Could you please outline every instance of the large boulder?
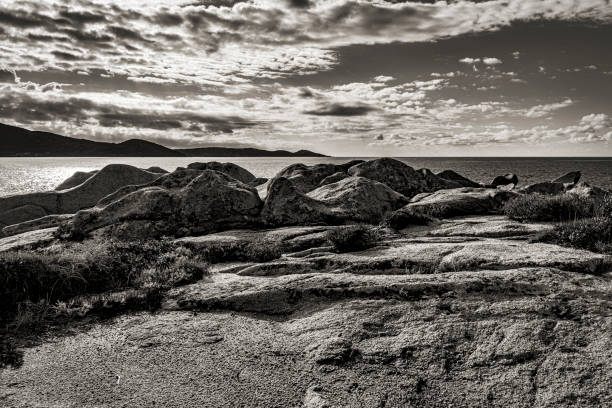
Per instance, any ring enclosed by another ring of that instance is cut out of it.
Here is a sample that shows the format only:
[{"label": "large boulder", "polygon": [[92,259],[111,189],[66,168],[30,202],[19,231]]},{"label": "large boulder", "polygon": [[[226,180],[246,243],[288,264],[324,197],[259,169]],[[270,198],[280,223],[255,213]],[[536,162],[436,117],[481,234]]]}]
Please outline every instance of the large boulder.
[{"label": "large boulder", "polygon": [[160,167],[156,166],[152,166],[148,168],[144,170],[146,170],[153,173],[164,174],[169,173],[168,171]]},{"label": "large boulder", "polygon": [[132,166],[120,164],[115,164],[107,166],[80,184],[70,189],[59,191],[52,191],[9,196],[0,198],[0,219],[3,224],[10,225],[52,214],[70,214],[82,209],[92,207],[102,198],[122,187],[129,185],[136,185],[148,183],[160,177],[160,174],[152,173]]},{"label": "large boulder", "polygon": [[199,170],[212,170],[224,173],[244,183],[250,183],[257,178],[251,173],[247,170],[233,163],[208,162],[204,163],[196,162],[197,163],[192,163],[187,166],[188,169]]},{"label": "large boulder", "polygon": [[368,222],[378,222],[386,214],[405,205],[409,201],[406,197],[393,190],[385,184],[361,177],[348,177],[337,182],[322,186],[306,194],[301,193],[291,181],[282,177],[273,180],[269,187],[268,192],[261,215],[262,223],[272,226],[338,224],[349,221]]},{"label": "large boulder", "polygon": [[519,180],[517,175],[512,173],[507,174],[495,177],[492,182],[490,186],[493,188],[496,188],[500,186],[505,186],[513,184],[515,186],[518,184]]},{"label": "large boulder", "polygon": [[372,180],[361,177],[347,177],[335,183],[325,185],[314,190],[308,193],[307,196],[320,201],[331,207],[332,212],[342,218],[358,221],[378,222],[386,214],[407,204],[409,200],[401,194],[393,190],[385,184]]},{"label": "large boulder", "polygon": [[521,189],[520,192],[528,194],[533,194],[533,193],[549,195],[555,195],[560,194],[566,191],[566,185],[562,183],[554,182],[543,182],[539,183],[535,183]]},{"label": "large boulder", "polygon": [[574,171],[566,174],[552,181],[554,183],[569,184],[573,184],[571,185],[578,183],[581,177],[581,172],[579,171]]},{"label": "large boulder", "polygon": [[66,190],[72,188],[81,184],[98,172],[98,169],[93,171],[87,172],[78,171],[68,178],[55,188],[56,191]]},{"label": "large boulder", "polygon": [[302,193],[306,193],[318,187],[323,180],[332,175],[339,172],[346,174],[346,171],[343,166],[329,163],[323,163],[309,166],[301,163],[297,163],[289,166],[280,171],[274,178],[284,178],[292,182],[296,188],[296,190]]},{"label": "large boulder", "polygon": [[517,193],[497,189],[483,188],[467,188],[449,189],[441,190],[431,193],[425,193],[415,196],[406,207],[412,210],[416,210],[429,215],[440,218],[444,218],[458,216],[477,215],[493,213],[499,212],[507,200],[517,195]]},{"label": "large boulder", "polygon": [[359,177],[363,177],[386,184],[394,190],[409,198],[423,192],[429,191],[427,183],[423,175],[401,161],[389,158],[382,158],[355,165],[348,170],[349,175]]},{"label": "large boulder", "polygon": [[423,168],[418,170],[418,171],[422,176],[424,180],[427,187],[427,191],[436,191],[442,189],[447,189],[464,187],[463,183],[453,180],[445,179],[438,176],[428,169]]},{"label": "large boulder", "polygon": [[159,182],[136,190],[102,207],[98,207],[78,212],[70,223],[64,226],[64,232],[74,236],[81,236],[103,227],[109,234],[119,237],[138,239],[151,237],[197,235],[232,228],[253,226],[261,209],[262,203],[255,189],[223,173],[212,170],[196,171],[183,169],[173,174],[168,174]]},{"label": "large boulder", "polygon": [[330,184],[335,183],[348,177],[350,176],[345,172],[337,172],[323,179],[319,184],[319,186],[322,186]]},{"label": "large boulder", "polygon": [[294,183],[285,177],[276,177],[271,180],[267,190],[267,194],[260,217],[263,223],[267,225],[277,226],[290,225],[311,225],[333,223],[335,218],[328,207],[323,203],[300,192]]},{"label": "large boulder", "polygon": [[450,180],[459,183],[461,187],[481,187],[481,185],[463,176],[452,170],[445,170],[436,174],[438,177],[446,180]]}]

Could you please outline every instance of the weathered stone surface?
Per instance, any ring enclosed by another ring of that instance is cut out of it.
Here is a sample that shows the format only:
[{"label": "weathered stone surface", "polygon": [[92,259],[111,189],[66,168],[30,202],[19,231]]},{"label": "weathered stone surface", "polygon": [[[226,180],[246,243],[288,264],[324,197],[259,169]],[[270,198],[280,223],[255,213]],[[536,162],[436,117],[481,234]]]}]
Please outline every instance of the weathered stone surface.
[{"label": "weathered stone surface", "polygon": [[59,215],[50,215],[11,225],[2,228],[2,234],[5,236],[9,236],[19,234],[25,232],[56,227],[69,220],[74,216],[71,214],[61,214]]},{"label": "weathered stone surface", "polygon": [[481,187],[481,185],[463,176],[452,170],[445,170],[436,174],[440,178],[457,182],[461,184],[461,187]]},{"label": "weathered stone surface", "polygon": [[149,171],[149,172],[161,174],[169,173],[169,171],[157,166],[153,166],[146,169],[145,170]]},{"label": "weathered stone surface", "polygon": [[71,176],[55,188],[56,192],[57,191],[68,189],[76,186],[81,184],[88,179],[98,172],[98,170],[93,170],[95,171],[85,172],[77,171]]},{"label": "weathered stone surface", "polygon": [[566,191],[566,185],[562,183],[556,182],[542,182],[540,183],[535,183],[521,189],[520,192],[528,194],[537,193],[537,194],[556,195],[560,194]]},{"label": "weathered stone surface", "polygon": [[227,174],[235,179],[247,184],[251,182],[257,178],[247,170],[233,163],[208,162],[204,163],[196,162],[197,163],[192,163],[187,166],[188,169],[197,170],[213,170]]},{"label": "weathered stone surface", "polygon": [[421,228],[417,232],[417,234],[440,237],[457,237],[502,238],[514,238],[521,237],[543,233],[553,229],[553,223],[524,223],[508,219],[506,216],[472,216],[468,217],[461,217],[448,219],[426,228]]},{"label": "weathered stone surface", "polygon": [[502,176],[499,176],[495,177],[491,184],[491,187],[495,188],[499,186],[503,186],[511,184],[518,185],[519,180],[517,175],[510,173],[509,173]]},{"label": "weathered stone surface", "polygon": [[385,184],[361,177],[347,177],[335,183],[327,184],[312,191],[307,194],[310,197],[323,202],[330,207],[332,212],[342,218],[359,221],[358,220],[377,222],[387,213],[397,209],[408,203],[409,199],[393,190]]},{"label": "weathered stone surface", "polygon": [[109,227],[112,234],[120,237],[139,238],[173,235],[180,236],[205,233],[219,230],[252,225],[261,208],[261,202],[255,189],[223,173],[211,170],[197,171],[184,170],[166,176],[155,185],[141,188],[105,206],[78,212],[68,226],[69,231],[75,234],[84,234],[103,227]]},{"label": "weathered stone surface", "polygon": [[[6,225],[23,222],[29,219],[38,218],[50,214],[65,214],[74,213],[78,210],[94,206],[98,200],[122,187],[127,185],[148,183],[158,178],[159,174],[151,173],[131,166],[114,164],[107,166],[79,185],[70,189],[59,191],[53,191],[10,196],[0,198],[0,217]],[[38,207],[42,209],[31,212],[15,210],[25,206]]]},{"label": "weathered stone surface", "polygon": [[418,170],[418,171],[422,176],[425,182],[428,191],[436,191],[442,189],[446,189],[459,188],[464,187],[463,183],[453,180],[445,179],[438,176],[428,169],[423,168]]},{"label": "weathered stone surface", "polygon": [[365,162],[351,167],[348,171],[349,175],[368,178],[386,184],[394,190],[410,198],[419,193],[429,191],[423,175],[404,163],[394,159],[386,158],[382,158]]},{"label": "weathered stone surface", "polygon": [[289,166],[279,172],[272,180],[283,177],[293,183],[297,191],[302,193],[306,193],[318,187],[322,180],[338,172],[345,173],[346,171],[346,166],[326,163],[322,164],[318,164],[310,166],[300,163]]},{"label": "weathered stone surface", "polygon": [[57,228],[47,228],[45,229],[39,229],[2,238],[0,238],[0,252],[11,250],[22,249],[26,247],[44,245],[54,240],[54,234]]},{"label": "weathered stone surface", "polygon": [[319,184],[319,186],[323,186],[329,184],[335,183],[345,178],[349,177],[349,175],[345,172],[337,172],[323,179]]},{"label": "weathered stone surface", "polygon": [[292,181],[284,177],[276,177],[270,181],[267,194],[260,217],[265,224],[274,226],[293,225],[308,225],[329,223],[334,222],[335,218],[330,209],[323,203],[300,192]]},{"label": "weathered stone surface", "polygon": [[251,181],[246,184],[248,184],[254,187],[256,187],[264,184],[269,180],[266,178],[256,178]]},{"label": "weathered stone surface", "polygon": [[581,172],[579,171],[574,171],[566,174],[552,181],[554,183],[570,184],[574,184],[578,183],[581,177]]},{"label": "weathered stone surface", "polygon": [[43,217],[47,215],[47,211],[43,208],[37,205],[26,204],[0,213],[0,226],[4,225],[5,226],[24,222],[25,221],[38,218]]},{"label": "weathered stone surface", "polygon": [[265,224],[274,226],[295,225],[337,224],[347,221],[356,221],[377,222],[387,213],[400,207],[409,201],[406,197],[390,189],[387,185],[368,179],[360,177],[348,177],[338,182],[322,186],[306,194],[300,193],[294,183],[287,179],[281,177],[273,180],[269,187],[268,192],[261,215],[261,219]]},{"label": "weathered stone surface", "polygon": [[[406,235],[385,235],[379,247],[356,253],[332,254],[323,247],[287,254],[282,259],[264,264],[230,265],[197,283],[170,290],[159,313],[141,313],[101,322],[26,349],[22,368],[2,371],[0,378],[0,398],[6,406],[211,406],[401,407],[478,406],[549,407],[607,406],[611,400],[609,385],[612,380],[612,281],[602,255],[544,244],[532,244],[523,239],[490,239],[504,220],[501,216],[449,220]],[[232,231],[178,240],[194,244],[224,239],[249,240],[263,238],[287,242],[322,233],[333,227],[299,227],[260,231]],[[534,231],[542,224],[529,225]],[[456,235],[463,227],[465,236]]]},{"label": "weathered stone surface", "polygon": [[496,189],[478,188],[466,188],[450,189],[441,190],[431,193],[423,193],[413,197],[408,207],[420,210],[424,212],[440,218],[458,216],[488,214],[497,212],[507,200],[516,195],[516,193]]}]

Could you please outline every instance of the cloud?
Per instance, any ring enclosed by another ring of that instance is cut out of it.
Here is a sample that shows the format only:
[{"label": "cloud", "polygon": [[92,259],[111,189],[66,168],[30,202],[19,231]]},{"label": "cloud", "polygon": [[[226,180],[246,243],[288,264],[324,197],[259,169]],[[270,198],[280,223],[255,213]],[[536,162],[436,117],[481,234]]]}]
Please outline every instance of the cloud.
[{"label": "cloud", "polygon": [[526,111],[525,116],[531,118],[540,118],[546,116],[552,112],[561,109],[568,107],[575,103],[569,98],[561,102],[541,105],[534,106],[530,108],[530,109]]},{"label": "cloud", "polygon": [[486,57],[482,59],[483,63],[487,65],[495,65],[502,64],[502,62],[500,59],[492,57]]},{"label": "cloud", "polygon": [[480,62],[481,60],[480,58],[476,58],[466,57],[464,58],[459,60],[459,62],[466,64],[474,64]]},{"label": "cloud", "polygon": [[314,110],[304,112],[310,115],[325,116],[358,116],[365,115],[376,109],[368,106],[364,106],[356,105],[354,106],[338,104],[333,104]]}]

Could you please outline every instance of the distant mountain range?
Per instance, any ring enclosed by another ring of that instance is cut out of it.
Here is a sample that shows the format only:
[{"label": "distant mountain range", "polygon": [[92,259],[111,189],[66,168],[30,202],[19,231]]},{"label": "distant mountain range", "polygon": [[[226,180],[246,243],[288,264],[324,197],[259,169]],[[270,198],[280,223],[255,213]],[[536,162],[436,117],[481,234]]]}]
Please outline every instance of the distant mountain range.
[{"label": "distant mountain range", "polygon": [[132,139],[119,143],[98,142],[84,139],[73,138],[46,132],[33,131],[0,123],[0,157],[79,157],[83,156],[96,157],[326,157],[324,155],[305,150],[301,150],[295,153],[282,150],[270,151],[252,148],[235,148],[213,147],[186,149],[171,149],[155,143],[139,139]]}]

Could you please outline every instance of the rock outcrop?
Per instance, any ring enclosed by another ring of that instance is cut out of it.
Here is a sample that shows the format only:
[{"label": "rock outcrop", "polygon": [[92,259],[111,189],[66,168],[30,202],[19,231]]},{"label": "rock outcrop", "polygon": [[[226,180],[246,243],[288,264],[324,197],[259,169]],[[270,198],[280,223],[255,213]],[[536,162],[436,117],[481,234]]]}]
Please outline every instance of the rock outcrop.
[{"label": "rock outcrop", "polygon": [[386,184],[394,190],[409,198],[423,192],[429,191],[427,184],[423,175],[404,163],[394,159],[388,158],[382,158],[365,162],[352,167],[347,171],[352,176],[368,178]]},{"label": "rock outcrop", "polygon": [[461,187],[483,187],[479,184],[463,176],[452,170],[445,170],[436,174],[438,177],[446,180],[450,180],[459,183]]},{"label": "rock outcrop", "polygon": [[261,215],[264,224],[274,226],[299,225],[337,224],[350,221],[379,222],[386,213],[401,207],[408,202],[407,198],[393,190],[386,185],[372,180],[360,177],[347,177],[338,182],[325,185],[304,194],[299,191],[293,182],[285,178],[274,178],[269,187],[268,192]]},{"label": "rock outcrop", "polygon": [[208,162],[204,163],[196,162],[197,163],[192,163],[187,166],[188,169],[199,170],[212,170],[224,173],[243,183],[247,184],[252,182],[257,178],[247,170],[233,163]]},{"label": "rock outcrop", "polygon": [[496,188],[500,186],[504,186],[512,184],[515,186],[518,185],[519,180],[517,175],[512,173],[509,173],[504,175],[495,177],[490,186],[493,188]]},{"label": "rock outcrop", "polygon": [[536,193],[536,194],[557,195],[562,193],[566,191],[567,187],[565,184],[556,182],[543,182],[539,183],[532,184],[521,189],[520,192],[527,194],[531,194]]},{"label": "rock outcrop", "polygon": [[138,238],[157,237],[165,235],[178,236],[201,234],[234,227],[253,226],[262,204],[255,189],[223,173],[212,170],[199,171],[184,169],[165,176],[158,182],[129,193],[106,205],[78,212],[70,223],[65,226],[67,233],[74,235],[84,235],[96,229],[104,228],[112,235],[120,237]]},{"label": "rock outcrop", "polygon": [[579,181],[581,177],[581,172],[579,171],[574,171],[566,174],[552,181],[552,183],[572,184],[577,184]]},{"label": "rock outcrop", "polygon": [[516,193],[497,189],[479,188],[472,188],[466,187],[464,188],[440,190],[432,193],[423,193],[413,197],[407,207],[440,218],[470,215],[474,215],[495,213],[499,211],[507,200],[517,195]]},{"label": "rock outcrop", "polygon": [[294,225],[307,225],[331,223],[337,222],[335,217],[327,206],[323,203],[300,192],[294,183],[285,177],[276,177],[271,180],[267,190],[267,194],[260,217],[264,224],[273,226]]},{"label": "rock outcrop", "polygon": [[79,210],[92,207],[102,198],[124,186],[148,183],[160,177],[160,174],[153,173],[126,165],[114,164],[107,166],[80,184],[67,190],[25,194],[9,196],[0,198],[0,222],[9,225],[53,214],[71,214]]},{"label": "rock outcrop", "polygon": [[93,170],[95,171],[85,172],[77,171],[71,176],[55,188],[56,191],[66,190],[72,188],[81,184],[98,172],[98,170]]},{"label": "rock outcrop", "polygon": [[380,221],[384,215],[405,205],[409,200],[401,194],[393,190],[385,184],[361,177],[347,177],[335,183],[328,184],[309,192],[307,196],[325,203],[333,214],[337,214],[339,218],[356,221],[375,222]]},{"label": "rock outcrop", "polygon": [[346,172],[342,166],[328,163],[322,164],[318,164],[310,166],[299,163],[288,166],[282,170],[275,176],[273,180],[277,178],[284,178],[293,183],[297,191],[304,194],[318,187],[322,180],[338,172],[346,174]]}]

